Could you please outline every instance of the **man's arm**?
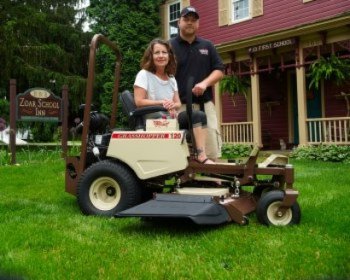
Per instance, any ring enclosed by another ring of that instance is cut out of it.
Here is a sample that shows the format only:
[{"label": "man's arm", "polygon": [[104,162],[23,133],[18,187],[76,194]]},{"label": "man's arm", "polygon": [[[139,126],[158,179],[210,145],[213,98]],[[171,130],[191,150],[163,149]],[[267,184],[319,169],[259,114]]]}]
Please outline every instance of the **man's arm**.
[{"label": "man's arm", "polygon": [[222,79],[224,75],[223,71],[219,70],[213,70],[209,76],[207,77],[202,81],[196,84],[192,90],[193,93],[198,96],[203,94],[207,87],[215,85],[216,83]]}]

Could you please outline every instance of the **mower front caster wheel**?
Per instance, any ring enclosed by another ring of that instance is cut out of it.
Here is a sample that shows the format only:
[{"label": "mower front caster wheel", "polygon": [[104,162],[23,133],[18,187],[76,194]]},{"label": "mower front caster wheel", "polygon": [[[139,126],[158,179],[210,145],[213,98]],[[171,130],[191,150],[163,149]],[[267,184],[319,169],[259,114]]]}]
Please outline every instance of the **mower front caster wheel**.
[{"label": "mower front caster wheel", "polygon": [[242,226],[248,226],[249,224],[249,218],[247,216],[243,216],[243,220],[241,224],[239,225]]},{"label": "mower front caster wheel", "polygon": [[285,195],[283,191],[275,190],[266,193],[258,202],[256,211],[257,217],[259,222],[265,225],[285,226],[288,225],[299,224],[301,216],[300,208],[298,203],[296,202],[289,208],[284,211],[279,210]]},{"label": "mower front caster wheel", "polygon": [[106,160],[106,161],[97,162],[84,171],[79,181],[78,185],[77,196],[78,204],[82,212],[87,215],[92,215],[113,216],[118,212],[127,209],[141,202],[141,190],[136,177],[128,168],[119,163]]}]

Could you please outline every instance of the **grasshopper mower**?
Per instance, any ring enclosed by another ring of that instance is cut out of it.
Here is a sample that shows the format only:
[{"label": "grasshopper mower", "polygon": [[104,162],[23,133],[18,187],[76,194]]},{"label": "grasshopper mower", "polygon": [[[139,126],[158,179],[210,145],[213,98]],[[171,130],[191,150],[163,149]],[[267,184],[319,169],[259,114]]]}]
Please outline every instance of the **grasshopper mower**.
[{"label": "grasshopper mower", "polygon": [[[145,114],[161,111],[163,107],[155,106],[140,108],[135,107],[133,95],[127,90],[118,97],[121,55],[117,46],[99,33],[93,37],[90,48],[89,67],[83,122],[78,126],[82,131],[81,156],[66,156],[66,191],[76,196],[81,211],[87,215],[99,215],[121,217],[138,217],[154,219],[187,219],[197,224],[214,225],[235,222],[241,225],[248,224],[248,214],[255,212],[259,222],[266,225],[284,225],[298,224],[300,220],[300,209],[297,201],[298,191],[293,189],[294,169],[285,156],[272,155],[262,162],[257,164],[259,148],[255,146],[246,162],[234,163],[201,164],[195,160],[192,128],[187,132],[178,129],[177,121],[172,119],[144,119]],[[91,109],[93,94],[95,59],[98,43],[106,44],[117,55],[111,117],[109,119],[104,115]],[[128,115],[130,128],[125,130],[115,129],[116,111],[118,100],[122,103],[123,112]],[[187,115],[191,116],[191,104],[187,105]]]}]

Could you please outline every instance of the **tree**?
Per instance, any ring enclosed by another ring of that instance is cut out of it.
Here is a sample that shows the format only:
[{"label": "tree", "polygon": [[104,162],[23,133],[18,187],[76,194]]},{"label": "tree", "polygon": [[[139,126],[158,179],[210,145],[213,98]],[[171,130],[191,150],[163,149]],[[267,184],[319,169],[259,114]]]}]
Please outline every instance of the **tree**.
[{"label": "tree", "polygon": [[[149,42],[160,34],[160,24],[159,7],[162,0],[107,0],[103,1],[95,0],[90,0],[90,5],[87,9],[87,14],[92,20],[91,28],[94,33],[101,33],[117,44],[121,51],[122,55],[122,63],[120,87],[120,92],[127,89],[132,90],[135,77],[140,68],[140,61],[146,47]],[[99,67],[96,81],[97,87],[103,92],[99,95],[102,111],[108,114],[111,110],[110,106],[112,94],[113,84],[114,65],[115,57],[110,51],[102,47],[98,53],[98,63]]]},{"label": "tree", "polygon": [[17,86],[20,93],[31,87],[44,87],[50,89],[59,96],[62,85],[67,84],[69,88],[71,107],[76,109],[84,96],[86,81],[86,65],[89,43],[91,35],[82,31],[83,16],[78,20],[76,16],[78,12],[77,5],[83,0],[1,0],[0,6],[0,98],[8,97],[9,80],[13,78],[17,80]]}]

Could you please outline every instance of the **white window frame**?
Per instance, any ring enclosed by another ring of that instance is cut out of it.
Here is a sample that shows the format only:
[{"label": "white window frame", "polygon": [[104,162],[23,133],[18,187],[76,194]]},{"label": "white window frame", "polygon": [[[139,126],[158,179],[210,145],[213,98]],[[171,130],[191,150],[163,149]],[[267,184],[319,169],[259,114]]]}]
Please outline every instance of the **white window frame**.
[{"label": "white window frame", "polygon": [[[231,19],[231,22],[234,23],[240,22],[252,19],[251,11],[252,7],[252,1],[250,0],[230,0]],[[245,17],[237,19],[235,17],[235,8],[234,10],[235,3],[239,2],[240,1],[246,1],[248,5],[248,15]]]},{"label": "white window frame", "polygon": [[[177,27],[177,23],[180,16],[181,8],[181,0],[176,0],[178,1],[174,1],[168,4],[167,10],[168,14],[168,24],[167,22],[169,38],[172,38],[171,34],[176,34],[174,33],[172,33],[172,28],[174,28],[175,27],[170,24],[175,23]],[[177,4],[179,8],[178,11],[178,17],[174,17],[171,12],[171,7],[174,6],[174,8]],[[172,37],[174,37],[179,33],[176,33],[177,34]],[[178,28],[177,31],[178,32]],[[171,18],[172,17],[174,18]]]}]

